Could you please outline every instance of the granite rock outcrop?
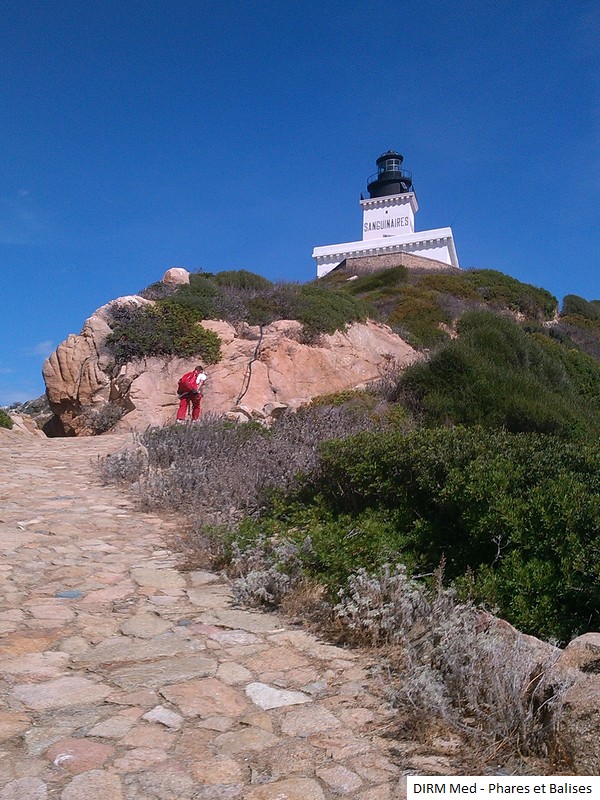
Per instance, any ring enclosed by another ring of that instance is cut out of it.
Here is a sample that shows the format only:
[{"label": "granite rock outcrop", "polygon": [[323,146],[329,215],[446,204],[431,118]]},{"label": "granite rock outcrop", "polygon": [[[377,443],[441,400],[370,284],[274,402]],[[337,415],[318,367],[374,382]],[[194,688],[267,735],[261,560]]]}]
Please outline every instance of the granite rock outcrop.
[{"label": "granite rock outcrop", "polygon": [[[279,320],[263,328],[241,325],[236,327],[219,319],[200,323],[218,335],[221,342],[222,360],[208,368],[209,379],[204,390],[203,413],[229,414],[238,419],[267,419],[287,408],[296,409],[316,396],[363,386],[391,368],[406,366],[418,357],[416,351],[388,327],[374,322],[355,323],[331,335],[323,335],[316,344],[302,343],[302,324],[293,320]],[[110,426],[114,431],[143,430],[149,426],[170,424],[174,421],[177,405],[176,387],[178,378],[196,364],[199,359],[149,357],[130,362],[115,371],[110,353],[104,343],[110,331],[108,319],[114,304],[144,304],[153,302],[138,296],[128,296],[116,299],[97,310],[85,323],[79,335],[71,334],[44,363],[43,371],[48,397],[54,416],[46,428],[48,435],[85,435],[94,432],[94,419],[102,415],[116,424]]]}]

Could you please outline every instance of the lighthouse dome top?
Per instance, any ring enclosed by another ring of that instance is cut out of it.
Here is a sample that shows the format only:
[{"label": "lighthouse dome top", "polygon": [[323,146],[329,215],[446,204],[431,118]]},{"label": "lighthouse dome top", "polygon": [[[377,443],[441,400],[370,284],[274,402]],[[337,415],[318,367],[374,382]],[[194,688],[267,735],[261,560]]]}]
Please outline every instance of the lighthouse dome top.
[{"label": "lighthouse dome top", "polygon": [[[400,167],[404,159],[403,155],[396,151],[389,150],[377,158],[376,163],[378,167],[378,171],[382,171],[388,169],[389,167],[396,166]],[[388,161],[392,162],[388,166]]]},{"label": "lighthouse dome top", "polygon": [[411,174],[402,170],[403,156],[398,151],[389,150],[378,157],[376,161],[378,172],[368,178],[367,189],[371,198],[407,193],[412,191],[412,178]]}]

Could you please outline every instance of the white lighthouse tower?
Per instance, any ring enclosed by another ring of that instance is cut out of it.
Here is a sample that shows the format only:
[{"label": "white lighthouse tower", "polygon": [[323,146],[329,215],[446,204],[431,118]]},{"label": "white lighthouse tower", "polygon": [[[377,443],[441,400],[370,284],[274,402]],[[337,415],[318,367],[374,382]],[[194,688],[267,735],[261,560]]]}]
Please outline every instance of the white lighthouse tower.
[{"label": "white lighthouse tower", "polygon": [[414,216],[418,209],[417,199],[412,186],[412,176],[402,169],[403,156],[398,152],[389,150],[376,160],[378,172],[370,177],[367,184],[368,198],[361,197],[360,204],[363,210],[362,241],[315,247],[312,253],[317,265],[317,277],[324,276],[346,259],[408,253],[459,268],[451,227],[415,232]]}]

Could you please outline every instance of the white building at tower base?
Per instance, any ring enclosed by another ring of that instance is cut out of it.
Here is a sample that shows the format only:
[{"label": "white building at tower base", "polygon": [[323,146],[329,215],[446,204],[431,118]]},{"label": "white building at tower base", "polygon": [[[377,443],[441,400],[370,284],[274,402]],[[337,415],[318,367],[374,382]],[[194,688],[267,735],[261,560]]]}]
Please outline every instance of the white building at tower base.
[{"label": "white building at tower base", "polygon": [[446,264],[450,267],[460,268],[451,227],[447,227],[423,231],[415,231],[414,216],[418,208],[416,196],[412,190],[399,193],[361,199],[360,204],[363,210],[363,239],[358,241],[315,247],[312,255],[316,262],[318,278],[323,277],[346,259],[407,253]]}]

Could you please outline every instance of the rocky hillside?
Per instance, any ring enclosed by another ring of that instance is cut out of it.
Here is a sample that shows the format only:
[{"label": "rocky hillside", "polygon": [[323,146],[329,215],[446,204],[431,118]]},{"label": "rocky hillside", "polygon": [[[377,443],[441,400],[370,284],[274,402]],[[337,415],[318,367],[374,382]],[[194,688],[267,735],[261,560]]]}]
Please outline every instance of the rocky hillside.
[{"label": "rocky hillside", "polygon": [[[417,355],[415,350],[387,326],[371,321],[353,322],[332,333],[320,333],[307,342],[303,323],[295,319],[274,321],[264,326],[203,319],[191,323],[216,335],[220,348],[219,361],[206,368],[209,376],[204,392],[203,413],[229,414],[236,419],[265,419],[288,407],[294,410],[315,396],[354,388],[375,380],[392,365],[402,367],[414,361]],[[138,430],[174,422],[177,405],[176,387],[178,378],[207,356],[201,349],[186,356],[173,353],[137,354],[121,363],[107,342],[114,330],[116,313],[125,310],[152,308],[156,302],[139,296],[117,298],[96,311],[85,323],[79,335],[70,335],[47,360],[43,368],[48,397],[54,416],[45,429],[51,435],[83,435],[113,430]],[[175,273],[171,269],[164,277],[162,286],[167,291]],[[187,282],[189,275],[180,269],[174,276]],[[128,347],[134,337],[126,337]],[[161,292],[155,286],[150,294]]]},{"label": "rocky hillside", "polygon": [[85,323],[80,334],[69,336],[43,366],[52,417],[43,428],[50,435],[81,435],[167,424],[174,419],[176,404],[175,388],[178,376],[201,360],[210,374],[204,398],[204,412],[227,413],[237,418],[266,418],[286,406],[294,409],[318,395],[359,387],[397,368],[401,368],[456,339],[460,319],[470,310],[489,310],[516,318],[527,332],[598,359],[600,355],[600,307],[570,294],[564,299],[561,313],[553,295],[492,270],[433,270],[413,257],[410,265],[350,259],[315,285],[275,284],[246,271],[191,274],[177,267],[167,271],[162,279],[135,296],[119,298],[98,309]]}]

